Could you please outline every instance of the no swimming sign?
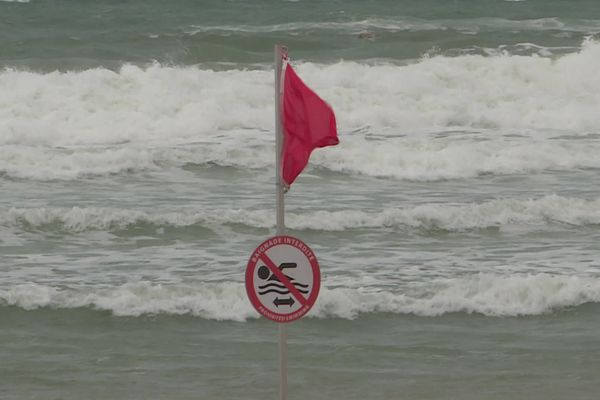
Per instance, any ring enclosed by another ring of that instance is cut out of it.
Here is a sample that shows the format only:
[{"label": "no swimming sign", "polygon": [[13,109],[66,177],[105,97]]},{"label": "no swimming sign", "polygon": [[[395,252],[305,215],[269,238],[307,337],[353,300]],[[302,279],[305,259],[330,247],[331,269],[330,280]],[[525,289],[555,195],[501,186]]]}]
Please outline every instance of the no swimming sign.
[{"label": "no swimming sign", "polygon": [[309,311],[316,301],[320,288],[320,272],[318,262],[314,253],[307,244],[296,238],[289,236],[276,236],[266,240],[255,249],[248,262],[246,272],[246,290],[251,303],[261,315],[276,322],[289,322],[299,319]]}]

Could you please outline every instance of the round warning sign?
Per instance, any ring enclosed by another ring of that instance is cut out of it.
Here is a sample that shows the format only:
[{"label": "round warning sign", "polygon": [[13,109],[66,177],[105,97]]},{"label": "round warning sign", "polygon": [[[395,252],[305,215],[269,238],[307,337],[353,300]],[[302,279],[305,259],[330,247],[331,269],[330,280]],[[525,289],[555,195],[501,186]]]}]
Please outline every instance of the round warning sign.
[{"label": "round warning sign", "polygon": [[250,258],[247,265],[245,282],[248,296],[252,304],[260,314],[271,320],[278,322],[289,322],[299,319],[309,311],[316,301],[320,288],[320,272],[318,262],[314,253],[307,244],[296,238],[289,236],[276,236],[266,240],[255,249]]}]

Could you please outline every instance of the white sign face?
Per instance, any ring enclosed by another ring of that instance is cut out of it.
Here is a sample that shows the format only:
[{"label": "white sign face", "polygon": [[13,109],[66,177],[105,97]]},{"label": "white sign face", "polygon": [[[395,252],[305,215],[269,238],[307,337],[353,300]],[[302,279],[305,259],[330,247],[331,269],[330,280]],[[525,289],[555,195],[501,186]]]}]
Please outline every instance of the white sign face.
[{"label": "white sign face", "polygon": [[277,322],[290,322],[303,316],[312,306],[316,300],[320,287],[320,274],[317,260],[311,249],[304,243],[298,239],[288,236],[278,236],[269,239],[261,244],[253,253],[248,263],[246,274],[246,288],[250,300],[259,313],[268,318]]}]

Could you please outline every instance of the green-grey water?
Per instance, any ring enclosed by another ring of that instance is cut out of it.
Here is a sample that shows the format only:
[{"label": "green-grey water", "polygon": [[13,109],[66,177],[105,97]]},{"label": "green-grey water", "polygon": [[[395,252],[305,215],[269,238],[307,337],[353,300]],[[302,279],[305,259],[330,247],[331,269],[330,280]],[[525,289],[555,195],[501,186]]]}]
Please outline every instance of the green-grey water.
[{"label": "green-grey water", "polygon": [[[597,332],[599,326],[597,306],[592,306],[555,316],[541,316],[525,319],[514,318],[492,319],[480,316],[449,315],[435,318],[388,315],[384,318],[369,316],[353,320],[338,319],[326,322],[309,319],[292,325],[293,339],[288,343],[291,366],[289,384],[290,396],[357,398],[361,392],[367,398],[450,398],[481,399],[528,398],[531,394],[550,399],[575,398],[592,398],[596,387],[596,372],[599,366]],[[5,399],[38,398],[259,398],[278,396],[276,342],[272,324],[254,321],[246,323],[208,321],[191,317],[160,316],[140,318],[115,318],[106,313],[89,313],[85,311],[26,311],[11,309],[3,311],[3,318],[12,325],[2,331],[3,349],[3,375],[12,386],[2,394]]]}]

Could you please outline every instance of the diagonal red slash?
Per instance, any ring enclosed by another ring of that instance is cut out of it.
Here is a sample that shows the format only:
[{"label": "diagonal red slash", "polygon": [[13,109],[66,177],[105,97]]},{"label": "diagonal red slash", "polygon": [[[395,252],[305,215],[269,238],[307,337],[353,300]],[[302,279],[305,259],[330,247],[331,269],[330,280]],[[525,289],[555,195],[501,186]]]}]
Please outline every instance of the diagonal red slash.
[{"label": "diagonal red slash", "polygon": [[281,271],[265,253],[262,253],[260,257],[261,259],[271,271],[279,280],[283,284],[289,289],[292,295],[304,306],[307,304],[307,301],[291,282]]}]

